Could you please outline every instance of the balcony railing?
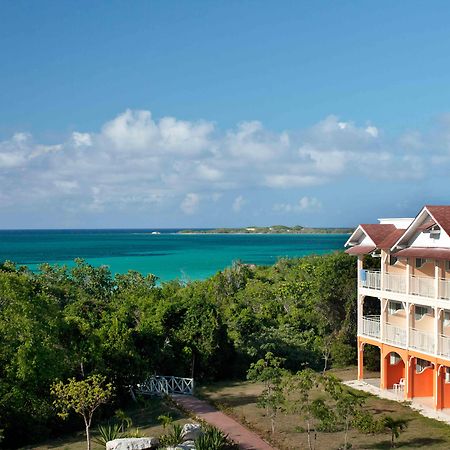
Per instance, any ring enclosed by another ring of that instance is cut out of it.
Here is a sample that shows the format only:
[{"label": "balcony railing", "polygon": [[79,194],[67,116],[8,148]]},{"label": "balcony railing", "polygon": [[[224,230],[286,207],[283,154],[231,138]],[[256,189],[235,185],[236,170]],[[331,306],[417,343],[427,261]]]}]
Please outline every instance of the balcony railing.
[{"label": "balcony railing", "polygon": [[434,354],[435,350],[434,339],[433,335],[416,329],[410,329],[410,341],[409,346],[418,350]]},{"label": "balcony railing", "polygon": [[410,294],[417,295],[425,297],[429,297],[433,298],[435,295],[435,286],[434,282],[435,282],[434,278],[417,277],[413,276],[410,279]]},{"label": "balcony railing", "polygon": [[393,324],[386,323],[385,326],[384,340],[389,343],[397,345],[397,346],[406,347],[406,329],[392,325]]},{"label": "balcony railing", "polygon": [[439,353],[440,355],[445,357],[450,358],[450,337],[443,335],[442,334],[439,338]]},{"label": "balcony railing", "polygon": [[361,279],[362,287],[380,290],[381,288],[381,274],[379,271],[375,271],[363,270],[361,274]]},{"label": "balcony railing", "polygon": [[364,316],[362,320],[362,333],[366,336],[378,339],[380,338],[380,316]]},{"label": "balcony railing", "polygon": [[[430,298],[436,298],[436,288],[435,279],[431,277],[423,277],[411,276],[409,286],[409,294],[419,296]],[[397,293],[407,294],[407,279],[406,275],[385,273],[383,274],[384,290]],[[378,290],[381,290],[381,279],[382,275],[380,271],[361,270],[361,287]],[[438,297],[446,300],[450,300],[450,279],[439,279],[438,288]]]},{"label": "balcony railing", "polygon": [[387,274],[386,272],[385,277],[385,284],[384,289],[388,291],[400,293],[406,293],[406,278],[404,275],[396,274]]}]

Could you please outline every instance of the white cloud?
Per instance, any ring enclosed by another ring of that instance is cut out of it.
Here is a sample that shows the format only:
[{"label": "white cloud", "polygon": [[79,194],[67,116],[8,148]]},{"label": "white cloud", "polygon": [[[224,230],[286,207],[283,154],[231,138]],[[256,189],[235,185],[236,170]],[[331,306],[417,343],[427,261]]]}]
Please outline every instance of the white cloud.
[{"label": "white cloud", "polygon": [[[331,115],[307,129],[275,132],[267,129],[258,121],[243,122],[228,130],[219,130],[212,121],[186,121],[167,116],[155,121],[150,111],[127,110],[104,124],[99,130],[77,131],[69,135],[65,141],[53,143],[36,142],[30,134],[22,132],[16,133],[9,139],[0,142],[0,181],[1,203],[36,207],[51,204],[57,207],[93,211],[135,208],[169,211],[180,208],[187,214],[196,214],[202,202],[202,210],[213,206],[226,192],[233,199],[232,210],[238,212],[250,197],[247,192],[282,190],[292,192],[299,188],[335,183],[341,178],[360,177],[371,179],[407,180],[424,178],[433,170],[445,171],[450,165],[450,118],[445,118],[430,132],[417,133],[413,130],[389,140],[375,125],[358,125]],[[303,197],[298,203],[288,202],[277,206],[279,211],[304,211],[319,207],[312,197]]]},{"label": "white cloud", "polygon": [[72,138],[75,147],[92,146],[92,140],[90,134],[88,133],[73,132],[72,134]]},{"label": "white cloud", "polygon": [[234,199],[232,206],[233,211],[237,213],[241,211],[242,207],[246,204],[246,200],[245,199],[241,194]]},{"label": "white cloud", "polygon": [[306,211],[314,211],[318,210],[322,208],[322,202],[315,197],[305,196],[300,198],[298,202],[294,204],[288,203],[278,203],[273,205],[273,210],[284,213],[296,213]]},{"label": "white cloud", "polygon": [[180,207],[182,211],[186,214],[190,215],[195,214],[198,210],[200,202],[200,198],[198,194],[194,193],[188,193],[185,197],[181,203]]}]

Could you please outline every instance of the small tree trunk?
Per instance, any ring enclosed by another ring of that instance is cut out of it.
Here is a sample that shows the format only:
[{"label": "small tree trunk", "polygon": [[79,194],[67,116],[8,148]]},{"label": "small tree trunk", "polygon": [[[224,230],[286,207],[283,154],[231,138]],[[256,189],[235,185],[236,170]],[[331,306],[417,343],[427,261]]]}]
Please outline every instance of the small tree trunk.
[{"label": "small tree trunk", "polygon": [[90,433],[90,429],[89,425],[86,425],[86,432],[87,446],[87,450],[91,450],[91,444]]},{"label": "small tree trunk", "polygon": [[90,429],[91,421],[89,418],[85,417],[84,418],[86,430],[87,449],[87,450],[91,450],[91,442]]},{"label": "small tree trunk", "polygon": [[345,429],[345,433],[344,444],[344,448],[347,449],[348,435],[348,430],[349,426],[348,423],[348,419],[346,420]]},{"label": "small tree trunk", "polygon": [[311,435],[310,427],[310,423],[308,419],[307,424],[307,432],[308,446],[310,450],[312,450]]},{"label": "small tree trunk", "polygon": [[273,417],[271,417],[271,425],[272,435],[274,434],[275,430],[275,421]]},{"label": "small tree trunk", "polygon": [[394,448],[395,447],[394,438],[394,433],[392,430],[391,435],[391,448]]}]

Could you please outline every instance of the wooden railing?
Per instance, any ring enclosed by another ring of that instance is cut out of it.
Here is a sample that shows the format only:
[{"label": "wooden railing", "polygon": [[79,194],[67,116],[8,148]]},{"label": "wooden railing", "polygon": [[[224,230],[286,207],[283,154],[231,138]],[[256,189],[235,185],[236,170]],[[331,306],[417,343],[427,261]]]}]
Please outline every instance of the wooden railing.
[{"label": "wooden railing", "polygon": [[435,353],[435,340],[433,335],[413,328],[410,331],[410,339],[409,346],[412,348],[433,354]]},{"label": "wooden railing", "polygon": [[384,335],[384,339],[386,342],[394,344],[402,347],[406,347],[406,329],[392,325],[393,324],[386,323],[384,329],[385,330]]},{"label": "wooden railing", "polygon": [[194,388],[194,378],[186,378],[170,376],[152,376],[142,383],[137,385],[133,392],[145,395],[158,395],[179,394],[192,395]]}]

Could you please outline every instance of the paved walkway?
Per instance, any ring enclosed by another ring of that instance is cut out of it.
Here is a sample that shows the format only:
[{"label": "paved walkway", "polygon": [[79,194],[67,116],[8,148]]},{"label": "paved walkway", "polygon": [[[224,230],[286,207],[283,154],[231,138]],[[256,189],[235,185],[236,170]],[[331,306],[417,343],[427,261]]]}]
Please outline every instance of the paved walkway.
[{"label": "paved walkway", "polygon": [[270,445],[254,433],[249,430],[230,417],[219,411],[208,403],[193,396],[179,395],[172,395],[173,400],[184,409],[192,413],[197,417],[220,429],[239,445],[240,449],[247,450],[276,450]]}]

